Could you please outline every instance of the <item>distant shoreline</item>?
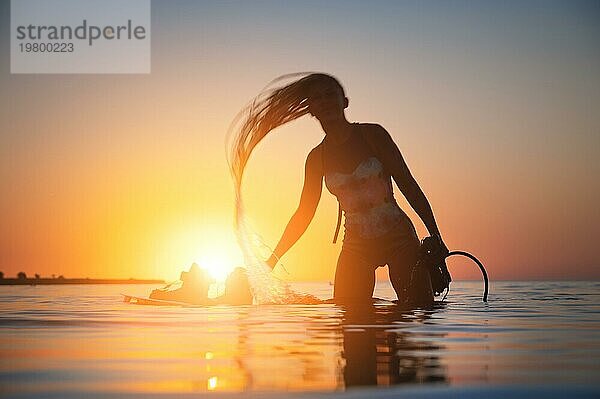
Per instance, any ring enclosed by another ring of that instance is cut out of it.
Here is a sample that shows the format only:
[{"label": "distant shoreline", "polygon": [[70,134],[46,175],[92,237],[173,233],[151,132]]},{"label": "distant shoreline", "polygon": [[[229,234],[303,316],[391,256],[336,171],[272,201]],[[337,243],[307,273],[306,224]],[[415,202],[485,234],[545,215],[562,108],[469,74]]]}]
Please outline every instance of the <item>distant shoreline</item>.
[{"label": "distant shoreline", "polygon": [[4,278],[0,280],[0,285],[54,285],[99,284],[164,284],[164,280],[154,279],[103,279],[81,278],[27,278],[23,279],[15,278]]}]

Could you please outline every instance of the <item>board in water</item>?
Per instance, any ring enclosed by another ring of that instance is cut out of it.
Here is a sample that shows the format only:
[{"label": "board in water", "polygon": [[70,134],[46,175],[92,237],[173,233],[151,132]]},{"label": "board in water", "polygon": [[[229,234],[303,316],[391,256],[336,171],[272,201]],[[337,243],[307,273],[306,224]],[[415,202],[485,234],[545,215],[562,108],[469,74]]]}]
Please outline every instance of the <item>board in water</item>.
[{"label": "board in water", "polygon": [[139,297],[125,294],[120,294],[124,297],[123,300],[124,302],[133,304],[142,305],[167,306],[185,306],[187,307],[192,306],[196,306],[191,304],[183,302],[163,300]]},{"label": "board in water", "polygon": [[[125,303],[140,305],[163,306],[197,307],[217,304],[218,303],[197,304],[193,304],[184,302],[164,300],[154,299],[124,294],[121,294]],[[310,302],[303,301],[299,302],[292,301],[286,304],[292,305],[296,304],[301,305],[334,304],[336,303],[333,299],[321,300],[315,298],[315,300]],[[375,297],[371,299],[373,305],[394,305],[398,302]]]}]

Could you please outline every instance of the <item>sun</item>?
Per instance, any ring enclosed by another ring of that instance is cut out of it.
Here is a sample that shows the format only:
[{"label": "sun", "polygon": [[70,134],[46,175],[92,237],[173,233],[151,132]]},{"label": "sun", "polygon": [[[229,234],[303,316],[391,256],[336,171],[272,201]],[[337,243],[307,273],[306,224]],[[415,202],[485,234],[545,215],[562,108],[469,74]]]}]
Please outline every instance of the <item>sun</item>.
[{"label": "sun", "polygon": [[205,269],[216,282],[223,282],[234,268],[236,267],[236,263],[234,259],[226,253],[221,252],[217,253],[201,253],[194,261],[203,269]]},{"label": "sun", "polygon": [[205,269],[217,282],[223,282],[234,268],[244,264],[242,253],[237,243],[233,229],[223,223],[204,223],[200,225],[191,225],[175,230],[171,230],[165,233],[166,237],[164,241],[163,254],[160,264],[166,274],[175,279],[182,270],[188,270],[192,263],[197,263],[200,268]]}]

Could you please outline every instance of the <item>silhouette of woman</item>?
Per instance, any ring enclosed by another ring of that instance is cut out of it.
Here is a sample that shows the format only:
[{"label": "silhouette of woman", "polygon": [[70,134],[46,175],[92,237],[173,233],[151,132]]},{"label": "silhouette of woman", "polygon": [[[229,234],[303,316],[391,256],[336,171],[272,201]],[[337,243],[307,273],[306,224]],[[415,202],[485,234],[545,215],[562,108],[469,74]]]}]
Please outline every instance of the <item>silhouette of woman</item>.
[{"label": "silhouette of woman", "polygon": [[[391,282],[400,301],[427,304],[434,301],[428,271],[415,269],[419,247],[418,237],[411,221],[398,205],[393,195],[391,177],[424,223],[431,235],[438,238],[440,247],[447,253],[429,203],[418,184],[411,174],[397,146],[387,131],[378,124],[349,122],[344,114],[349,102],[341,85],[335,78],[327,74],[313,73],[302,77],[283,87],[261,94],[239,114],[243,121],[234,143],[232,169],[239,184],[247,160],[252,150],[268,132],[281,125],[308,113],[319,120],[325,134],[323,141],[308,154],[305,166],[305,177],[299,205],[289,222],[267,264],[273,269],[277,262],[302,235],[312,220],[321,196],[323,181],[330,192],[336,197],[345,216],[343,245],[337,263],[334,287],[334,301],[339,302],[371,302],[375,281],[375,268],[388,264]],[[286,75],[275,81],[296,75]]]}]

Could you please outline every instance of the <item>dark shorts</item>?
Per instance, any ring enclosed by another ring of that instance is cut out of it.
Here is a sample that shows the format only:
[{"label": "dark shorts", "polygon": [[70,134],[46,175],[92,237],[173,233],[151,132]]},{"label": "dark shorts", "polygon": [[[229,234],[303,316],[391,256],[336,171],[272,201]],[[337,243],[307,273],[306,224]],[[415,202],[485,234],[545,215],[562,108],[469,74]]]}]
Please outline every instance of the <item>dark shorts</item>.
[{"label": "dark shorts", "polygon": [[334,294],[335,298],[363,301],[371,299],[375,282],[375,268],[388,264],[390,280],[398,295],[409,282],[411,272],[416,262],[420,243],[414,227],[410,219],[406,217],[387,233],[382,236],[371,239],[364,239],[351,234],[345,234],[341,252],[339,256],[336,270]]},{"label": "dark shorts", "polygon": [[419,240],[414,226],[408,217],[404,218],[394,227],[387,233],[380,237],[369,239],[362,238],[355,235],[345,233],[344,236],[341,254],[348,255],[361,260],[366,264],[374,269],[378,267],[383,266],[396,259],[399,253],[419,247]]}]

